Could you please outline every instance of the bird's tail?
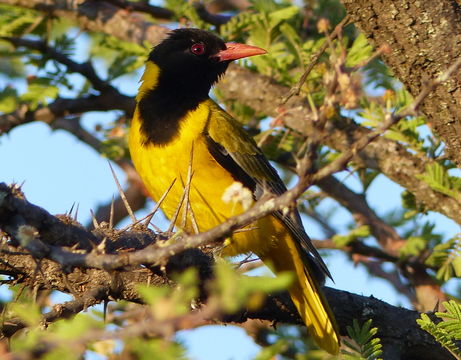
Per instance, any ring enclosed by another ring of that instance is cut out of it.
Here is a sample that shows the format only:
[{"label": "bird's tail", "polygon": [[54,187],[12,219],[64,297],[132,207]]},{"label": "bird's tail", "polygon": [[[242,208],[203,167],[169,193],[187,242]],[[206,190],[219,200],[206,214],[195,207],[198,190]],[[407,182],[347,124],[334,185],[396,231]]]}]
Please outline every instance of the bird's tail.
[{"label": "bird's tail", "polygon": [[315,278],[313,273],[309,268],[309,264],[305,264],[294,241],[288,233],[284,240],[280,241],[266,253],[262,256],[262,260],[272,265],[275,272],[289,271],[295,274],[296,278],[289,290],[290,296],[306,326],[310,334],[314,339],[318,346],[332,354],[338,354],[339,350],[339,335],[338,328],[331,310],[321,290],[318,282]]}]

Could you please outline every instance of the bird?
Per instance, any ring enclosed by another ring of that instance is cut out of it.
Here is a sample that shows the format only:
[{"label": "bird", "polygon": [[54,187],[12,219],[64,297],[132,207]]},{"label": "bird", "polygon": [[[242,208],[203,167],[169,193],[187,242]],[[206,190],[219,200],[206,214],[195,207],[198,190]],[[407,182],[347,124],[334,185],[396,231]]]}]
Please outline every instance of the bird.
[{"label": "bird", "polygon": [[[277,172],[239,122],[208,96],[211,88],[223,75],[231,62],[238,59],[265,54],[265,50],[255,46],[236,43],[226,43],[219,37],[208,31],[193,28],[174,29],[149,53],[136,98],[136,105],[129,132],[129,148],[132,160],[150,196],[157,202],[162,198],[161,209],[169,219],[175,218],[187,187],[188,197],[187,206],[183,200],[180,213],[189,215],[176,216],[176,226],[187,233],[201,232],[211,229],[233,216],[244,212],[245,208],[241,203],[230,202],[223,198],[224,191],[237,184],[250,193],[252,200],[257,201],[266,191],[276,195],[283,194],[287,189]],[[339,353],[340,340],[338,328],[333,314],[321,289],[326,277],[332,277],[303,227],[298,211],[294,209],[290,214],[276,211],[258,220],[245,230],[234,233],[226,242],[221,254],[228,256],[255,253],[275,274],[288,271],[296,275],[289,289],[291,298],[312,337],[320,347],[333,354]]]}]

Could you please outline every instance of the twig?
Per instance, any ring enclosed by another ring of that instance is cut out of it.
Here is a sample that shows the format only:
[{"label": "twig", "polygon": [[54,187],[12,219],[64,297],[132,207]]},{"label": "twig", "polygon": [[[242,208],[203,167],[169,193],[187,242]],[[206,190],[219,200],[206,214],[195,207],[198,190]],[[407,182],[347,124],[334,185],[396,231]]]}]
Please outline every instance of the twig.
[{"label": "twig", "polygon": [[[54,305],[52,310],[42,315],[41,325],[46,325],[61,319],[68,318],[82,311],[87,307],[100,303],[107,295],[107,289],[101,287],[99,288],[95,288],[82,294],[77,299],[60,304]],[[3,322],[0,328],[0,334],[8,338],[15,334],[18,331],[30,325],[18,318],[12,318],[14,319],[9,319]]]},{"label": "twig", "polygon": [[169,20],[174,17],[174,12],[168,9],[152,5],[147,2],[139,1],[115,0],[107,0],[107,2],[111,3],[116,6],[130,11],[136,11],[148,14],[158,19],[162,19]]},{"label": "twig", "polygon": [[[168,194],[175,183],[177,178],[174,178],[172,182],[167,189],[162,195],[161,197],[154,207],[150,214],[148,214],[145,218],[146,220],[144,224],[146,226],[150,223],[153,217],[156,213],[165,199]],[[143,220],[145,219],[141,219],[141,221]]]},{"label": "twig", "polygon": [[[312,70],[319,60],[321,56],[325,51],[329,45],[329,43],[327,40],[318,51],[312,55],[310,62],[303,74],[296,85],[291,88],[287,95],[284,96],[281,100],[279,106],[287,103],[287,102],[292,96],[299,95],[302,86],[305,82],[308,76]],[[345,26],[349,23],[350,19],[351,19],[349,15],[346,15],[342,20],[335,28],[332,34],[328,38],[332,40],[336,38]]]},{"label": "twig", "polygon": [[135,223],[137,220],[133,212],[127,199],[113,168],[110,162],[108,162],[109,166],[116,184],[119,191],[119,194],[125,205],[125,207],[131,218],[133,223]]},{"label": "twig", "polygon": [[191,182],[193,174],[193,151],[194,147],[192,143],[192,146],[189,160],[187,177],[186,186],[184,189],[185,195],[185,202],[183,214],[181,221],[181,229],[185,229],[187,225],[187,219],[188,211],[190,207],[190,197],[189,199]]},{"label": "twig", "polygon": [[26,47],[40,52],[45,56],[58,62],[66,66],[69,73],[78,73],[87,78],[96,90],[106,92],[109,90],[112,92],[119,92],[107,82],[102,80],[96,73],[95,69],[90,62],[80,63],[75,62],[65,55],[59,52],[54,48],[49,46],[44,40],[33,40],[22,38],[1,36],[0,39],[10,42],[14,47]]}]

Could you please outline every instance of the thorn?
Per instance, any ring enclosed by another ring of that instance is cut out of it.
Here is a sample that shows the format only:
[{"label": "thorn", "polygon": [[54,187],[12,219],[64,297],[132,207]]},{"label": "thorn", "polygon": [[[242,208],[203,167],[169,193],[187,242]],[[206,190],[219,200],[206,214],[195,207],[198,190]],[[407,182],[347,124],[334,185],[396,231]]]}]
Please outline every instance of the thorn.
[{"label": "thorn", "polygon": [[106,323],[107,318],[107,314],[108,304],[109,302],[106,298],[103,303],[103,322]]},{"label": "thorn", "polygon": [[110,208],[109,225],[109,229],[111,229],[113,228],[114,212],[114,203],[115,199],[113,194]]},{"label": "thorn", "polygon": [[[190,160],[189,158],[188,175],[188,177],[187,182],[180,200],[170,222],[170,224],[167,230],[167,233],[171,233],[175,225],[179,215],[181,209],[185,199],[190,187],[190,181],[193,175],[192,169],[193,155],[193,148],[194,144],[192,144]],[[186,221],[183,222],[187,222],[187,205],[184,209]]]},{"label": "thorn", "polygon": [[95,229],[99,228],[99,225],[96,218],[94,213],[93,210],[90,209],[90,213],[92,218],[92,222]]},{"label": "thorn", "polygon": [[193,148],[194,144],[192,142],[192,145],[188,168],[186,187],[184,188],[185,196],[185,203],[183,215],[181,222],[181,227],[182,229],[186,228],[187,224],[187,220],[188,210],[191,209],[189,198],[190,192],[190,187],[193,174],[192,166],[193,162]]},{"label": "thorn", "polygon": [[186,193],[186,188],[185,188],[176,208],[174,213],[171,219],[170,224],[167,230],[167,233],[171,233],[175,225],[179,215],[180,211],[185,199]]},{"label": "thorn", "polygon": [[[174,184],[176,180],[176,178],[175,178],[159,200],[158,202],[150,213],[142,218],[120,230],[119,232],[121,233],[131,228],[137,224],[145,220],[146,220],[143,225],[147,227],[155,214],[170,191]],[[152,224],[157,232],[161,232],[161,230],[153,224]]]},{"label": "thorn", "polygon": [[132,219],[132,222],[136,222],[137,220],[130,206],[123,190],[117,178],[114,170],[110,162],[108,162],[113,176],[116,183],[117,187],[119,191],[119,194],[131,219]]},{"label": "thorn", "polygon": [[259,229],[259,227],[255,226],[253,227],[238,229],[232,232],[235,234],[236,233],[240,233],[247,232]]},{"label": "thorn", "polygon": [[434,307],[433,313],[438,312],[439,310],[439,308],[440,302],[438,298],[437,301]]},{"label": "thorn", "polygon": [[74,202],[69,210],[67,214],[67,216],[72,217],[72,213],[75,205],[76,203]]},{"label": "thorn", "polygon": [[178,178],[175,178],[164,193],[162,195],[158,202],[156,204],[154,208],[151,213],[147,215],[148,216],[144,218],[147,220],[143,224],[147,227],[155,214],[158,210],[166,197],[172,188],[175,183],[177,179]]},{"label": "thorn", "polygon": [[74,219],[75,220],[77,221],[79,208],[79,203],[77,203],[75,214]]},{"label": "thorn", "polygon": [[192,208],[189,203],[188,212],[189,210],[190,214],[192,224],[195,234],[201,233],[200,232],[195,216]]}]

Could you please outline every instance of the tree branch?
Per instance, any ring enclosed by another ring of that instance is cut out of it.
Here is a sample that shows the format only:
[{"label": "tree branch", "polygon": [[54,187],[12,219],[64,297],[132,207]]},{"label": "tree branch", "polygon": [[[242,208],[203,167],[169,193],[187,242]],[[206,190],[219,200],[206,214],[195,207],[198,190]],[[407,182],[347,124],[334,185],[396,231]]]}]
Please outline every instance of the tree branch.
[{"label": "tree branch", "polygon": [[50,124],[56,120],[71,115],[78,115],[85,112],[96,111],[123,110],[130,116],[134,108],[134,98],[118,93],[118,91],[114,92],[104,92],[99,95],[92,95],[82,98],[73,99],[65,98],[58,98],[47,106],[40,106],[35,110],[29,110],[28,106],[24,105],[19,106],[17,110],[12,113],[0,115],[0,133],[6,133],[17,126],[34,121],[41,121],[45,123]]},{"label": "tree branch", "polygon": [[36,50],[43,54],[47,58],[53,59],[66,66],[69,73],[78,73],[85,77],[93,86],[97,90],[102,92],[107,91],[112,92],[116,92],[117,90],[107,82],[102,80],[97,74],[91,62],[79,63],[75,62],[65,55],[59,52],[54,48],[48,45],[46,41],[40,40],[33,40],[22,38],[2,36],[0,39],[7,41],[15,47],[27,47],[25,48]]},{"label": "tree branch", "polygon": [[[12,223],[26,220],[34,225],[38,216],[49,231],[45,233],[41,227],[40,240],[42,244],[52,244],[56,247],[65,245],[68,249],[90,238],[102,239],[106,238],[104,246],[86,250],[103,259],[106,268],[94,269],[75,267],[63,267],[54,261],[34,255],[35,248],[25,252],[13,239],[19,236],[24,240],[24,235],[12,234],[8,244],[3,243],[1,249],[0,273],[11,277],[16,282],[36,288],[57,290],[72,294],[77,299],[61,305],[44,315],[44,322],[51,322],[76,313],[85,307],[105,300],[120,299],[135,302],[141,301],[135,289],[138,284],[150,284],[154,286],[170,284],[169,277],[171,273],[183,270],[192,266],[198,268],[201,281],[205,282],[212,277],[212,258],[195,249],[190,249],[191,253],[178,253],[165,259],[166,273],[152,271],[150,267],[127,264],[116,271],[108,269],[115,268],[105,253],[117,252],[119,257],[128,257],[136,249],[146,249],[157,241],[157,237],[146,231],[134,230],[126,231],[122,234],[113,229],[95,229],[92,234],[73,223],[67,218],[58,219],[48,214],[42,209],[26,202],[16,188],[10,189],[8,194],[3,184],[0,193],[0,229],[7,232],[12,231]],[[346,326],[350,325],[355,317],[362,323],[372,317],[374,326],[379,328],[378,334],[384,346],[385,358],[426,359],[446,359],[446,353],[431,336],[419,328],[415,321],[419,316],[418,312],[395,307],[371,297],[365,297],[334,289],[325,288],[325,293],[338,321],[341,335],[347,335]],[[299,325],[302,322],[287,293],[269,296],[260,310],[248,310],[222,317],[223,322],[243,322],[247,319],[260,319]],[[22,322],[13,319],[3,324],[1,331],[9,336],[25,326]],[[61,247],[61,251],[67,251],[69,256],[81,257],[82,251],[65,250]],[[31,242],[22,245],[28,249]],[[181,243],[181,238],[176,238],[177,242]],[[41,270],[37,272],[37,265]]]}]

